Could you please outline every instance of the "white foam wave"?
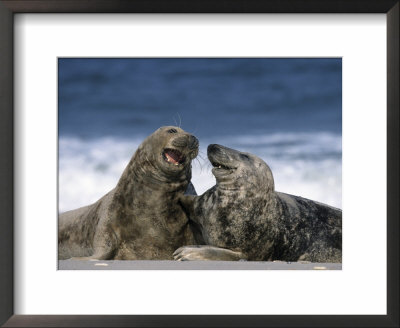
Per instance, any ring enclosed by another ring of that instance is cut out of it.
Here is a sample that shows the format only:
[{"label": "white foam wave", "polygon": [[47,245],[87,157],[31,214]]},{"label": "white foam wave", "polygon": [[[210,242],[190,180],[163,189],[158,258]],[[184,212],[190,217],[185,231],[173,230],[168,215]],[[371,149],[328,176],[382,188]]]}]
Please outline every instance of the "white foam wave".
[{"label": "white foam wave", "polygon": [[[226,138],[212,138],[212,140],[201,140],[200,155],[193,163],[192,181],[199,195],[215,184],[215,179],[211,172],[211,166],[208,161],[206,147],[210,143],[219,143],[242,151],[246,151],[254,154],[266,161],[271,168],[275,179],[276,190],[312,199],[341,208],[341,136],[327,133],[304,133],[300,134],[279,134],[256,136],[249,135]],[[59,141],[59,208],[61,212],[93,203],[114,187],[133,154],[143,139],[128,140],[112,138],[105,138],[93,140],[81,140],[69,137],[62,137]]]}]

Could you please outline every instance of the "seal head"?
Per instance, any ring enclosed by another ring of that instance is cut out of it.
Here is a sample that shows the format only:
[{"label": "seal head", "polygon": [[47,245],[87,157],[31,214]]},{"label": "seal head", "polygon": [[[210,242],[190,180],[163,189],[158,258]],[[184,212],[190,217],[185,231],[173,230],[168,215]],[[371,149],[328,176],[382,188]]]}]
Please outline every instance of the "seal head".
[{"label": "seal head", "polygon": [[[142,142],[126,169],[126,175],[130,176],[131,174],[138,180],[152,184],[157,184],[169,182],[173,183],[186,181],[188,185],[191,178],[191,161],[197,156],[199,143],[196,137],[186,132],[180,128],[171,126],[160,128]],[[119,181],[123,180],[124,174]]]},{"label": "seal head", "polygon": [[[274,182],[271,170],[267,164],[259,158],[249,153],[241,152],[230,148],[215,144],[208,145],[207,152],[208,158],[213,167],[212,172],[216,179],[218,189],[237,190],[246,193],[250,191],[254,188],[258,191],[262,190],[266,192],[274,190]],[[255,176],[254,172],[258,172]]]}]

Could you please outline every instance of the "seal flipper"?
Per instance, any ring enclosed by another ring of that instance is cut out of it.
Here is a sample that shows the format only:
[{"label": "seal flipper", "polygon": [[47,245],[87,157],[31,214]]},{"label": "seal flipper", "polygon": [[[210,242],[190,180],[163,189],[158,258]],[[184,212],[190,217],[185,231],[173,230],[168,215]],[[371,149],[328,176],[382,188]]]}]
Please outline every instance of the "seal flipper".
[{"label": "seal flipper", "polygon": [[180,261],[206,260],[223,261],[232,261],[247,260],[244,254],[240,252],[236,252],[231,250],[207,245],[202,246],[196,245],[188,246],[181,247],[174,252],[173,255],[175,260]]}]

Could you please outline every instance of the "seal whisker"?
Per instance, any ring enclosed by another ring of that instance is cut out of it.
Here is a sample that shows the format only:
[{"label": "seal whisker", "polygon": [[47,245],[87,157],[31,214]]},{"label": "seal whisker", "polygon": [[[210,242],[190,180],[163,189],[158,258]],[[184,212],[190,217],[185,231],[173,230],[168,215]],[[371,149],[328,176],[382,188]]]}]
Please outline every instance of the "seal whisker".
[{"label": "seal whisker", "polygon": [[197,158],[194,159],[198,162],[200,169],[200,174],[202,172],[203,168],[203,167],[199,159]]},{"label": "seal whisker", "polygon": [[206,156],[203,152],[199,150],[198,155],[198,157],[200,157],[204,163],[206,160]]},{"label": "seal whisker", "polygon": [[[196,161],[197,161],[200,168],[200,172],[203,172],[204,167],[210,163],[207,161],[206,160],[203,156],[203,152],[199,150],[197,157],[196,156]],[[201,161],[199,159],[200,157]]]},{"label": "seal whisker", "polygon": [[[180,129],[181,128],[181,124],[182,122],[179,112],[176,112],[173,117],[173,119],[176,127],[177,125]],[[177,115],[179,119],[179,125],[176,120],[175,115]]]},{"label": "seal whisker", "polygon": [[200,153],[202,152],[199,152],[197,157],[199,157],[204,163],[206,161],[202,154]]}]

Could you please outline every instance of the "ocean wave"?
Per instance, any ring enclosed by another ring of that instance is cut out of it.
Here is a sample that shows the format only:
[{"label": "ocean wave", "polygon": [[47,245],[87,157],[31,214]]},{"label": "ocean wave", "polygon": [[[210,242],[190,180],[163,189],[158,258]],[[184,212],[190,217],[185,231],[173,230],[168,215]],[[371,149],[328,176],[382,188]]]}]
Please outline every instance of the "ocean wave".
[{"label": "ocean wave", "polygon": [[[211,166],[208,161],[206,148],[209,143],[218,143],[239,150],[252,153],[262,158],[271,168],[274,176],[276,190],[316,200],[337,207],[341,208],[342,181],[341,146],[342,140],[340,135],[331,133],[319,132],[317,133],[287,133],[263,135],[238,135],[227,137],[214,137],[201,140],[200,150],[198,158],[193,161],[192,180],[198,194],[201,194],[215,184],[215,179],[211,172]],[[60,137],[59,142],[59,211],[62,212],[93,203],[114,187],[133,154],[145,136],[131,140],[124,138],[114,138],[82,139],[71,137]]]}]

